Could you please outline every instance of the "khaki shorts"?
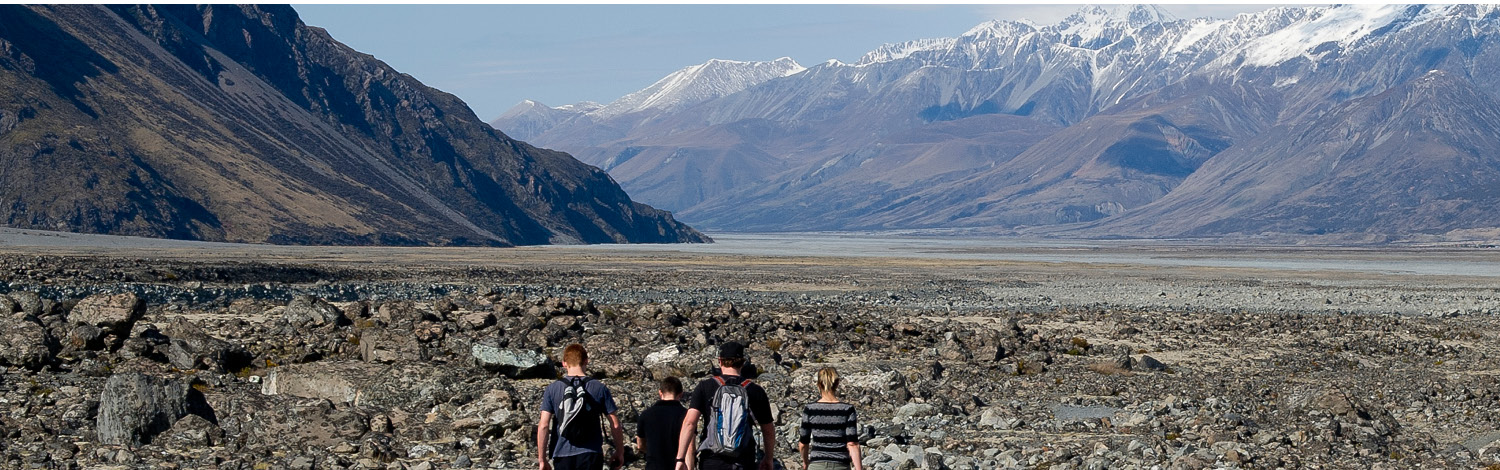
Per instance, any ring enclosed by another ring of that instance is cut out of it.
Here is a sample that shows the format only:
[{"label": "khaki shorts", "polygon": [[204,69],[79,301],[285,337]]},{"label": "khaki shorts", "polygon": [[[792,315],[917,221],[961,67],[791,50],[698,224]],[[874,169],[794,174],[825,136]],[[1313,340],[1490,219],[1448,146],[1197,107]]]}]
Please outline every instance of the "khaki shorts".
[{"label": "khaki shorts", "polygon": [[844,463],[825,461],[813,461],[808,465],[808,470],[848,470],[852,467],[850,464]]}]

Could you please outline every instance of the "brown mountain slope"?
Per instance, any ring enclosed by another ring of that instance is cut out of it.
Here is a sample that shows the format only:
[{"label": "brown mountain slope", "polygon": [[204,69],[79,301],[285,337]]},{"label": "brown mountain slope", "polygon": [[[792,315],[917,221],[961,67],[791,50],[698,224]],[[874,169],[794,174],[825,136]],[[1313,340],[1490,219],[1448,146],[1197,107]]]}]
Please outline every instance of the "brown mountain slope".
[{"label": "brown mountain slope", "polygon": [[1167,196],[1150,205],[1087,229],[1090,233],[1122,235],[1154,234],[1197,235],[1281,233],[1326,234],[1438,234],[1458,230],[1500,227],[1500,158],[1493,150],[1500,147],[1500,103],[1464,79],[1445,72],[1435,71],[1374,96],[1351,101],[1322,116],[1278,126],[1251,141],[1215,156]]},{"label": "brown mountain slope", "polygon": [[605,173],[561,153],[536,148],[511,139],[483,124],[457,97],[433,89],[333,40],[323,30],[304,26],[291,8],[282,6],[0,6],[0,168],[0,200],[8,226],[194,239],[281,243],[384,244],[513,244],[702,241],[706,238],[660,211],[631,201]]}]

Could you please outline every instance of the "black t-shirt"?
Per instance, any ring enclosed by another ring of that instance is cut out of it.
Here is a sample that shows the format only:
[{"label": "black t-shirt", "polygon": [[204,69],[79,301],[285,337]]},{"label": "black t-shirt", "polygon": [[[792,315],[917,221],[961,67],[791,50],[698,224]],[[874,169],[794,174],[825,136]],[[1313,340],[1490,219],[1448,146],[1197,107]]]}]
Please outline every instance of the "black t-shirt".
[{"label": "black t-shirt", "polygon": [[637,435],[644,439],[646,446],[643,450],[647,470],[670,470],[674,468],[682,421],[687,410],[678,400],[660,400],[643,411],[638,418]]},{"label": "black t-shirt", "polygon": [[[689,407],[700,411],[702,417],[700,422],[706,422],[712,412],[713,398],[720,384],[711,377],[700,382],[694,389],[690,396]],[[749,404],[754,424],[759,425],[773,422],[771,406],[766,392],[759,384],[752,381],[746,388],[749,400]],[[726,375],[721,377],[727,383],[740,383],[744,381],[743,377]],[[703,436],[703,428],[699,426],[699,436]],[[753,461],[753,456],[745,461]]]}]

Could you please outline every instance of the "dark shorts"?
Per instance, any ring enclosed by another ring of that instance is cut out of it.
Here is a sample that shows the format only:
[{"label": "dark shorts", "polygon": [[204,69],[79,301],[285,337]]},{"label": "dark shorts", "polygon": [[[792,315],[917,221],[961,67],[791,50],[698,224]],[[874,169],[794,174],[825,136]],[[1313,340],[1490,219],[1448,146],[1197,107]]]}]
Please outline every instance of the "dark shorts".
[{"label": "dark shorts", "polygon": [[601,453],[593,452],[586,452],[586,453],[570,456],[553,458],[552,465],[554,470],[602,470],[605,463]]},{"label": "dark shorts", "polygon": [[758,470],[758,466],[753,460],[741,462],[737,462],[712,458],[699,460],[699,470]]}]

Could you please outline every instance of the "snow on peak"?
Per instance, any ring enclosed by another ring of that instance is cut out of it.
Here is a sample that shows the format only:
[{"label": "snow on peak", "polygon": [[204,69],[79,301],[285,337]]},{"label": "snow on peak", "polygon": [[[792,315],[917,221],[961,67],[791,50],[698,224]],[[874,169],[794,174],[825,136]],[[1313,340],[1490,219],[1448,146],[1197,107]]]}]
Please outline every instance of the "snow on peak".
[{"label": "snow on peak", "polygon": [[546,109],[548,106],[536,101],[527,99],[522,101],[510,108],[501,115],[498,119],[505,119],[512,118],[541,109]]},{"label": "snow on peak", "polygon": [[947,49],[953,45],[955,41],[953,38],[935,38],[931,39],[921,39],[899,43],[885,44],[874,50],[867,53],[857,61],[855,65],[864,65],[898,60],[919,52],[926,51]]},{"label": "snow on peak", "polygon": [[1111,5],[1107,6],[1091,5],[1082,8],[1054,25],[1044,28],[1057,33],[1068,40],[1069,45],[1094,49],[1114,41],[1124,32],[1155,24],[1173,21],[1175,17],[1161,8],[1151,5]]},{"label": "snow on peak", "polygon": [[1311,55],[1314,50],[1330,50],[1328,44],[1335,44],[1341,49],[1349,47],[1368,37],[1410,24],[1417,23],[1439,17],[1453,6],[1426,7],[1419,5],[1393,5],[1351,4],[1315,8],[1307,18],[1246,44],[1243,50],[1244,64],[1251,66],[1273,66],[1294,58]]},{"label": "snow on peak", "polygon": [[741,61],[712,59],[702,64],[687,67],[676,71],[646,88],[623,97],[590,113],[604,117],[616,116],[649,109],[668,110],[684,107],[731,94],[772,79],[793,75],[806,69],[789,57],[783,57],[772,61]]},{"label": "snow on peak", "polygon": [[1176,19],[1173,15],[1154,5],[1111,5],[1107,6],[1091,5],[1082,8],[1059,22],[1055,27],[1062,32],[1078,34],[1088,37],[1087,32],[1101,30],[1107,27],[1119,27],[1127,29],[1138,28],[1152,24],[1172,21]]},{"label": "snow on peak", "polygon": [[591,101],[581,101],[583,102],[559,106],[553,109],[564,111],[584,113],[593,111],[603,107],[603,105],[599,103]]}]

